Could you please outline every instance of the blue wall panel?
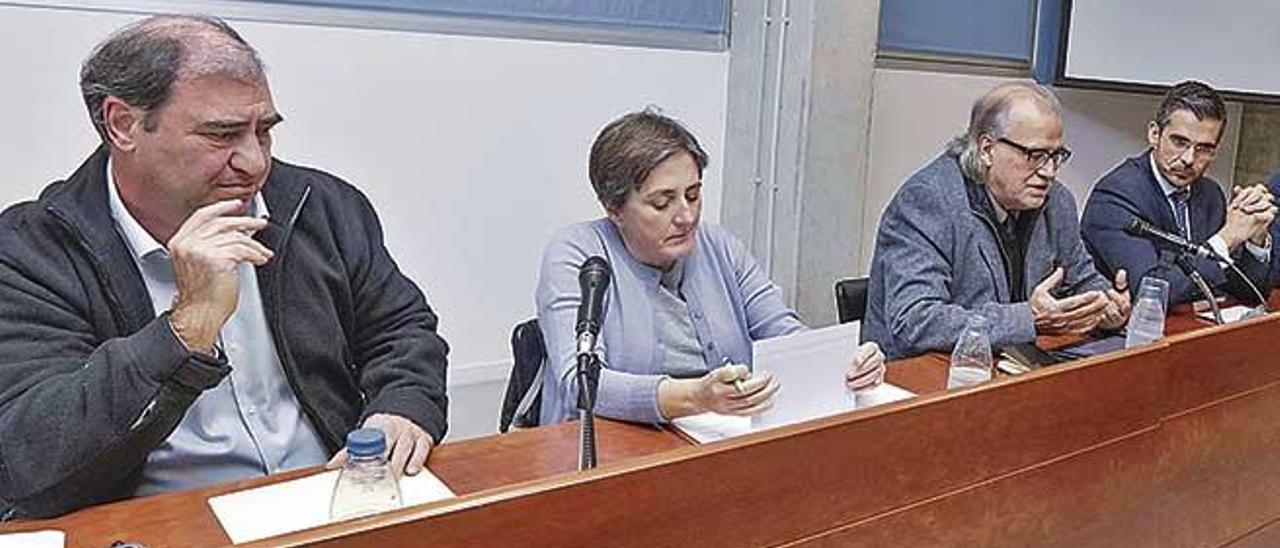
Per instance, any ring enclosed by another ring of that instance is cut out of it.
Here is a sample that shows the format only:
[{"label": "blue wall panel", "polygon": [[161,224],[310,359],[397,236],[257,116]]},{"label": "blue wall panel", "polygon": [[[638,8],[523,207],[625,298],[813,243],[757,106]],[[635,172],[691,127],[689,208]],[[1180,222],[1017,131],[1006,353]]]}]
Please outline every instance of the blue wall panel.
[{"label": "blue wall panel", "polygon": [[884,51],[985,57],[1031,63],[1032,58],[1036,0],[882,0],[879,31],[879,48]]},{"label": "blue wall panel", "polygon": [[712,34],[725,34],[728,30],[728,0],[277,0],[261,0],[269,3],[340,7],[502,19],[510,20],[678,30]]}]

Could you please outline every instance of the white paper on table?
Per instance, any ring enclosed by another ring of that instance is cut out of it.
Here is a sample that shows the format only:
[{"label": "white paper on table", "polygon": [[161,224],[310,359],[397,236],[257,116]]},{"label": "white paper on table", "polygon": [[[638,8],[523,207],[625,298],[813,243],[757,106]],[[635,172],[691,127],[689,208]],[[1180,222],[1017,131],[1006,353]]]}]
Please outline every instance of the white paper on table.
[{"label": "white paper on table", "polygon": [[[236,544],[249,542],[328,524],[331,497],[339,470],[334,470],[297,479],[210,498],[208,502],[231,541]],[[403,506],[410,506],[455,497],[454,493],[429,470],[425,469],[415,476],[403,476],[400,481]]]},{"label": "white paper on table", "polygon": [[743,435],[753,431],[750,417],[727,415],[711,412],[707,412],[699,414],[673,419],[671,424],[698,443],[702,444]]},{"label": "white paper on table", "polygon": [[[858,408],[855,395],[845,387],[845,372],[852,363],[857,352],[860,322],[849,322],[828,327],[757,341],[753,344],[753,375],[772,373],[780,383],[780,390],[774,397],[774,404],[771,409],[753,418],[753,426],[764,427],[785,425]],[[868,402],[877,401],[877,395],[863,393]],[[889,389],[890,398],[895,394]],[[906,398],[914,394],[906,393]]]},{"label": "white paper on table", "polygon": [[[671,424],[696,442],[702,444],[740,436],[754,432],[782,426],[782,424],[766,425],[753,425],[752,417],[727,415],[711,412],[674,419]],[[847,398],[846,402],[853,400],[853,405],[828,414],[855,409],[860,409],[911,398],[916,394],[889,383],[884,383],[873,389],[860,392],[853,398]],[[799,419],[795,422],[819,417],[824,415],[817,415]]]},{"label": "white paper on table", "polygon": [[42,530],[38,531],[4,534],[0,534],[0,548],[63,548],[65,544],[65,533],[57,530]]},{"label": "white paper on table", "polygon": [[[1224,324],[1230,324],[1253,316],[1256,312],[1252,307],[1241,305],[1236,305],[1220,309]],[[1211,310],[1206,310],[1197,312],[1197,316],[1209,322],[1213,322],[1214,318]]]},{"label": "white paper on table", "polygon": [[846,389],[844,373],[853,360],[858,346],[859,323],[852,322],[754,342],[753,348],[753,375],[769,372],[776,376],[781,385],[770,410],[754,417],[742,417],[707,413],[676,419],[672,424],[697,442],[702,443],[729,438],[760,430],[909,398],[915,394],[885,382],[876,388],[855,394]]}]

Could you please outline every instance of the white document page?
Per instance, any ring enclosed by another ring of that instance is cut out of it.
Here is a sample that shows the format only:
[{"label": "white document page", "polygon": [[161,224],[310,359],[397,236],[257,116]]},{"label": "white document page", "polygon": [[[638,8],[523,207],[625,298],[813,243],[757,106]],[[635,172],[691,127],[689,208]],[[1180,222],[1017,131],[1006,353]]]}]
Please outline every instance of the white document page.
[{"label": "white document page", "polygon": [[[1236,305],[1220,309],[1224,324],[1230,324],[1245,319],[1253,317],[1260,314],[1251,307],[1243,305]],[[1214,318],[1211,310],[1205,310],[1197,312],[1197,316],[1209,322],[1213,322]]]},{"label": "white document page", "polygon": [[781,385],[771,409],[754,417],[743,417],[706,413],[674,420],[672,424],[700,443],[733,437],[760,430],[914,397],[913,393],[887,383],[855,395],[845,387],[844,372],[854,359],[858,343],[859,323],[853,322],[755,342],[753,346],[753,375],[769,372],[776,376]]},{"label": "white document page", "polygon": [[65,544],[65,532],[54,530],[42,530],[38,531],[4,534],[0,534],[0,548],[63,548]]},{"label": "white document page", "polygon": [[[297,479],[210,498],[208,502],[219,522],[233,543],[240,544],[323,525],[330,523],[329,515],[330,501],[339,470],[334,470]],[[457,496],[429,470],[425,469],[416,476],[403,476],[400,481],[403,506],[412,506]]]},{"label": "white document page", "polygon": [[[725,415],[711,412],[674,419],[671,424],[696,442],[702,444],[735,437],[782,425],[762,426],[753,425],[752,417]],[[911,398],[916,394],[891,384],[884,383],[874,389],[857,394],[854,400],[856,406],[834,412],[865,408]],[[821,415],[808,418],[816,418]]]}]

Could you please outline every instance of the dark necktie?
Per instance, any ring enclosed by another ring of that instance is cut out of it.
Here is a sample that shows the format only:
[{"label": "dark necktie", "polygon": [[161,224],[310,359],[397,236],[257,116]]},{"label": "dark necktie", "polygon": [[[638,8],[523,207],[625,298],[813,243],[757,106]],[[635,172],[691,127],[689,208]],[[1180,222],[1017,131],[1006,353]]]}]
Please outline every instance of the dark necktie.
[{"label": "dark necktie", "polygon": [[1190,240],[1191,236],[1188,229],[1188,207],[1187,202],[1189,198],[1189,189],[1178,189],[1168,195],[1172,201],[1174,217],[1181,235]]}]

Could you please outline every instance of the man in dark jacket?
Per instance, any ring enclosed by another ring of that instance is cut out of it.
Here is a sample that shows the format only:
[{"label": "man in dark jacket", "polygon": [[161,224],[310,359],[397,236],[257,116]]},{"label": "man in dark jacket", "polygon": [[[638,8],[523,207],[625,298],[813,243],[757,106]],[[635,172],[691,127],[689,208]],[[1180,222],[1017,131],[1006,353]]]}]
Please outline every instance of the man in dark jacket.
[{"label": "man in dark jacket", "polygon": [[[1169,89],[1148,128],[1149,150],[1122,162],[1098,182],[1089,196],[1081,221],[1082,237],[1103,273],[1125,270],[1136,280],[1149,275],[1169,281],[1171,303],[1193,301],[1201,296],[1189,278],[1174,263],[1176,251],[1160,247],[1152,241],[1126,233],[1125,228],[1136,217],[1161,230],[1210,247],[1232,262],[1262,290],[1266,290],[1271,252],[1268,230],[1275,213],[1271,195],[1263,184],[1240,188],[1228,203],[1218,182],[1204,176],[1214,159],[1225,127],[1226,111],[1223,101],[1209,85],[1189,80]],[[1217,260],[1191,259],[1190,265],[1204,277],[1211,289],[1224,291],[1247,302],[1257,302],[1254,291],[1244,279]]]},{"label": "man in dark jacket", "polygon": [[122,29],[99,46],[82,67],[81,86],[90,116],[104,143],[69,179],[47,186],[37,201],[17,204],[0,217],[0,518],[54,515],[104,501],[231,480],[301,466],[341,462],[345,433],[360,425],[384,430],[396,469],[416,474],[446,429],[446,344],[435,332],[437,320],[416,286],[399,272],[384,246],[379,222],[364,195],[332,175],[272,160],[270,129],[280,121],[257,53],[223,21],[201,17],[154,17]]},{"label": "man in dark jacket", "polygon": [[989,321],[991,343],[1000,346],[1034,342],[1036,334],[1083,333],[1097,328],[1116,329],[1128,318],[1129,304],[1125,274],[1116,274],[1114,285],[1096,272],[1080,241],[1073,197],[1055,176],[1070,154],[1064,146],[1059,102],[1049,90],[1034,84],[1013,83],[997,86],[974,103],[967,132],[953,140],[947,151],[911,176],[898,191],[881,217],[870,274],[867,312],[861,333],[863,340],[877,341],[890,359],[952,349],[968,319],[979,314]]}]

